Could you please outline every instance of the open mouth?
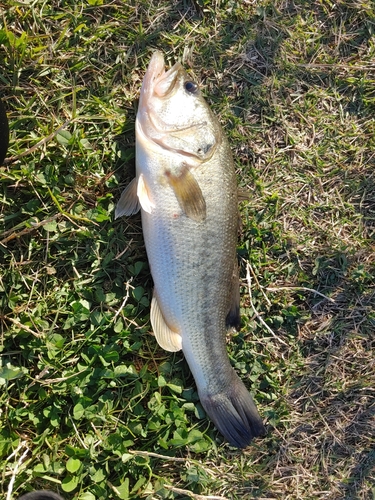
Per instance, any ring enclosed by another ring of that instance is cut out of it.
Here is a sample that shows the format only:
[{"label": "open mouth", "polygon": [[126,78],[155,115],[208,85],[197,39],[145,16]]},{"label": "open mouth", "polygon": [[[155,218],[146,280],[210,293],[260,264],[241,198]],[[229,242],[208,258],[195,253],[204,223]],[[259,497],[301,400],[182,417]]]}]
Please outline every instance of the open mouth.
[{"label": "open mouth", "polygon": [[[205,117],[193,116],[186,120],[180,117],[184,114],[178,108],[178,103],[174,104],[175,114],[168,108],[169,112],[165,114],[158,112],[158,106],[154,109],[153,104],[154,98],[166,101],[177,91],[182,88],[186,75],[182,65],[178,62],[165,72],[165,62],[162,52],[156,51],[152,56],[143,81],[137,117],[137,130],[140,137],[146,137],[150,141],[162,148],[188,158],[195,158],[200,161],[209,159],[214,153],[218,139],[214,128],[212,128]],[[192,147],[191,137],[205,137],[206,140],[198,140],[196,146]]]},{"label": "open mouth", "polygon": [[154,93],[159,97],[163,97],[167,95],[171,92],[175,85],[179,72],[182,68],[181,64],[177,61],[172,67],[157,78],[155,82]]},{"label": "open mouth", "polygon": [[165,97],[174,87],[178,74],[182,67],[179,62],[175,63],[168,71],[165,71],[165,65],[164,58],[161,52],[155,51],[152,56],[144,78],[141,93],[144,94],[149,94],[153,92],[159,97]]}]

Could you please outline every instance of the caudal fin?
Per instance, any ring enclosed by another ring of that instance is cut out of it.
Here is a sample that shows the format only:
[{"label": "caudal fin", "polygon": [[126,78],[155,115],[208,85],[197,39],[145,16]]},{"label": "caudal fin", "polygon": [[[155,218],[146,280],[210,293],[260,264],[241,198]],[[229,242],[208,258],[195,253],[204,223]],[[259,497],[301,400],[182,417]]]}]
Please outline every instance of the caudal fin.
[{"label": "caudal fin", "polygon": [[244,448],[249,445],[252,439],[257,436],[264,435],[266,431],[255,404],[250,394],[238,376],[233,371],[232,383],[226,387],[223,391],[212,394],[208,392],[200,397],[201,402],[208,415],[218,429],[230,444],[239,448]]}]

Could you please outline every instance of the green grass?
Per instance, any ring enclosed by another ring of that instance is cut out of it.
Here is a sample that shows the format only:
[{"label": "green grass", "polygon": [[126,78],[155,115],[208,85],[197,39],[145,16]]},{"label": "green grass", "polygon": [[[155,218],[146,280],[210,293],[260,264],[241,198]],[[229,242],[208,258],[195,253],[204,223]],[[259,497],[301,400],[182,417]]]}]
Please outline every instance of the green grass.
[{"label": "green grass", "polygon": [[[286,1],[158,1],[18,2],[10,0],[2,14],[0,91],[7,108],[12,133],[7,164],[0,168],[1,197],[0,228],[0,497],[10,499],[32,489],[47,488],[79,500],[143,498],[312,499],[375,499],[374,333],[375,329],[375,8],[371,2]],[[170,355],[159,348],[150,332],[149,309],[152,285],[138,216],[114,222],[114,206],[134,170],[134,124],[140,85],[152,51],[158,47],[172,64],[178,57],[201,84],[232,145],[240,186],[249,188],[251,200],[240,204],[242,224],[238,248],[241,264],[241,302],[243,327],[228,343],[231,360],[253,394],[269,428],[266,438],[256,440],[244,453],[226,446],[200,406],[192,377],[181,354]]]}]

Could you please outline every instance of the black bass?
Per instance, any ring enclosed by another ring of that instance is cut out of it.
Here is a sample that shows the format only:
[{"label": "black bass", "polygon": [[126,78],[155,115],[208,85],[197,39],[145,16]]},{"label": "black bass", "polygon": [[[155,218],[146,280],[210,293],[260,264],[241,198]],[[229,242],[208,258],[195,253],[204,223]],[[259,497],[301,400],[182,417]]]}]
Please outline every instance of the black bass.
[{"label": "black bass", "polygon": [[116,208],[116,217],[134,214],[141,208],[143,233],[154,286],[150,317],[155,336],[161,347],[169,351],[177,351],[182,349],[195,380],[202,405],[211,419],[230,444],[242,448],[247,446],[253,437],[264,434],[264,426],[249,392],[230,364],[226,347],[226,331],[228,326],[239,326],[239,290],[236,248],[238,225],[238,196],[235,172],[230,148],[219,123],[202,96],[196,83],[191,80],[179,62],[165,72],[164,58],[160,52],[154,52],[143,81],[136,121],[136,177],[123,192]]}]

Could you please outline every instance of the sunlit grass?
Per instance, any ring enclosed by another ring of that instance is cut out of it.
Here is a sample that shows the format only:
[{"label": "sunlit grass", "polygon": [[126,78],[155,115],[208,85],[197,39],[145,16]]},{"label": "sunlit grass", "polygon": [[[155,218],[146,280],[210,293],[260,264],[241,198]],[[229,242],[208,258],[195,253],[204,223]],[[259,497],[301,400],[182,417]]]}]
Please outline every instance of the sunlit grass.
[{"label": "sunlit grass", "polygon": [[[17,496],[32,489],[47,488],[79,500],[143,498],[195,498],[370,499],[374,493],[374,346],[375,124],[374,6],[365,2],[256,2],[119,2],[90,2],[9,2],[2,15],[0,91],[8,111],[11,133],[8,161],[0,170],[1,195],[0,274],[0,434],[1,494]],[[215,113],[219,116],[233,149],[239,185],[250,190],[250,200],[240,204],[241,226],[238,250],[241,266],[241,297],[242,329],[228,344],[231,361],[251,391],[268,426],[268,434],[241,453],[225,444],[201,408],[193,380],[182,355],[163,352],[150,334],[149,309],[152,287],[138,216],[114,222],[114,208],[122,189],[134,173],[134,123],[140,84],[153,49],[161,49],[170,63],[179,58],[200,84]]]}]

